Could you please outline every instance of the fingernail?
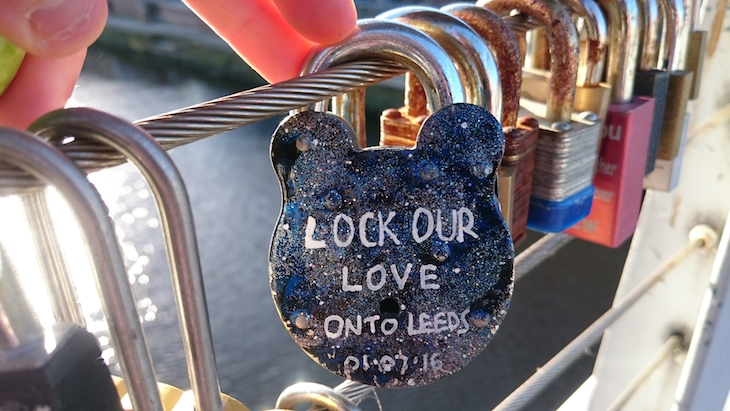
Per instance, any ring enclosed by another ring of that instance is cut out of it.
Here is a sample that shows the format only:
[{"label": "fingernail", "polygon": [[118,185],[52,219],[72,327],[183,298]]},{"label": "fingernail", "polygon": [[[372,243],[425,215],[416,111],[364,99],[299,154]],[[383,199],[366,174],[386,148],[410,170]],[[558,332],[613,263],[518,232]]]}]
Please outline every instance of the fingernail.
[{"label": "fingernail", "polygon": [[84,0],[46,0],[38,5],[29,15],[29,22],[40,43],[43,48],[51,46],[56,42],[63,41],[75,35],[85,25],[89,24],[91,18],[90,14],[92,6],[92,2]]}]

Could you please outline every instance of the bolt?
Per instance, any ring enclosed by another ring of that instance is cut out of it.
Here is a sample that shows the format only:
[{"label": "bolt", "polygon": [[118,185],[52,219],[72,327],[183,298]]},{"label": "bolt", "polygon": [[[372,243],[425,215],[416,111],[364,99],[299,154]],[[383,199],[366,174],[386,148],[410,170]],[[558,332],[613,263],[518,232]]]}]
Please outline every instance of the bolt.
[{"label": "bolt", "polygon": [[491,316],[482,310],[472,310],[470,313],[470,319],[471,324],[480,329],[484,328],[488,326],[491,320]]},{"label": "bolt", "polygon": [[290,319],[293,325],[297,328],[301,330],[308,329],[311,325],[311,315],[307,311],[303,310],[297,310],[291,314]]},{"label": "bolt", "polygon": [[552,128],[562,133],[563,133],[567,132],[571,130],[571,128],[570,124],[562,122],[556,122],[551,124],[551,128]]}]

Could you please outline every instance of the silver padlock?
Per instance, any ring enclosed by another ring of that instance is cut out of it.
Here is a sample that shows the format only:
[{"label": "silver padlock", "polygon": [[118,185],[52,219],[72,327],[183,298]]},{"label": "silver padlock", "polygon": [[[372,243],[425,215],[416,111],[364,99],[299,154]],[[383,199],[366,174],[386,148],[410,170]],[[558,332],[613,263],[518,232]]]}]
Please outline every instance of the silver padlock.
[{"label": "silver padlock", "polygon": [[477,3],[504,16],[515,9],[535,19],[545,28],[548,37],[551,57],[549,87],[545,96],[530,94],[535,91],[525,85],[529,84],[523,72],[522,107],[531,113],[539,121],[541,130],[537,149],[528,222],[528,227],[539,231],[550,232],[560,232],[575,224],[589,214],[594,192],[592,180],[597,157],[596,149],[600,137],[601,121],[595,114],[587,112],[580,114],[573,113],[573,108],[578,66],[578,34],[569,14],[564,6],[552,1],[502,0],[483,0]]}]

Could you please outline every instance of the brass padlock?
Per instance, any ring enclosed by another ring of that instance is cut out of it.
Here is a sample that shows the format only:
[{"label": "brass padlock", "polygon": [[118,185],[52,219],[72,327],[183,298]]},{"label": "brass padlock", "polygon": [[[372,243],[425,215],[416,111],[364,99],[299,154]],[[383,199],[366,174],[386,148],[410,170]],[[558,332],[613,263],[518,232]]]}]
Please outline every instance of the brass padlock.
[{"label": "brass padlock", "polygon": [[692,86],[693,72],[681,70],[686,52],[688,31],[687,11],[682,0],[660,0],[666,24],[657,64],[657,68],[668,71],[670,75],[660,140],[655,163],[655,169],[645,177],[643,186],[647,189],[666,191],[672,190],[678,182],[679,170],[681,166],[683,140],[686,141],[686,132],[689,115],[687,111],[687,104]]},{"label": "brass padlock", "polygon": [[704,61],[707,49],[708,33],[705,31],[693,31],[689,35],[687,50],[687,55],[685,67],[685,70],[693,72],[693,79],[689,99],[694,100],[699,96],[700,90],[701,75],[703,70]]},{"label": "brass padlock", "polygon": [[[574,15],[574,20],[581,22],[579,56],[579,64],[573,110],[577,112],[589,111],[604,119],[610,102],[611,90],[610,84],[602,82],[608,38],[608,27],[606,19],[599,5],[593,0],[562,0],[561,2]],[[525,68],[523,76],[523,89],[530,90],[529,94],[533,96],[543,96],[547,95],[549,73],[547,69],[541,70],[534,67]],[[533,49],[532,45],[528,43],[529,50]]]},{"label": "brass padlock", "polygon": [[652,127],[647,154],[645,175],[654,170],[658,152],[669,83],[669,73],[665,71],[656,69],[658,55],[661,45],[661,21],[658,0],[639,0],[640,6],[642,26],[640,41],[640,48],[639,64],[634,83],[634,94],[654,98],[654,109],[652,121]]},{"label": "brass padlock", "polygon": [[[466,94],[467,102],[484,107],[488,107],[494,116],[501,119],[502,105],[502,95],[498,68],[492,53],[479,35],[464,22],[453,16],[435,9],[420,7],[402,7],[382,14],[378,18],[393,19],[420,29],[436,40],[452,57],[459,70]],[[405,106],[398,110],[386,110],[381,117],[381,146],[413,146],[422,121],[429,113],[426,107],[426,101],[424,92],[416,77],[409,73],[406,78]],[[475,68],[479,78],[471,76]]]},{"label": "brass padlock", "polygon": [[697,29],[701,3],[699,0],[689,0],[687,4],[689,25],[688,43],[686,47],[686,51],[684,69],[693,72],[693,79],[689,99],[694,100],[699,96],[701,79],[705,57],[707,51],[708,35],[707,31]]}]

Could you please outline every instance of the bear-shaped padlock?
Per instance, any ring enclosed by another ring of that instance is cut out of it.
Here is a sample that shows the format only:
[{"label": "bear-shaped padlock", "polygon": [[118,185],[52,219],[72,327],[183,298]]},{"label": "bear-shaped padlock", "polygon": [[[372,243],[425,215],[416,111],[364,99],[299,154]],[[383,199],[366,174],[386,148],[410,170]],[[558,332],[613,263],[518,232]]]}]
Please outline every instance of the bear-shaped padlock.
[{"label": "bear-shaped padlock", "polygon": [[[272,137],[271,159],[282,188],[283,204],[270,249],[270,281],[273,297],[286,328],[304,351],[323,367],[351,380],[382,387],[405,387],[423,385],[459,370],[484,349],[506,314],[512,292],[514,249],[507,226],[500,212],[496,189],[497,170],[504,152],[504,139],[500,123],[484,108],[459,102],[439,109],[424,121],[415,148],[357,147],[353,128],[339,117],[324,112],[305,111],[286,118]],[[401,62],[422,76],[422,84],[434,83],[424,73],[440,79],[456,72],[447,55],[424,33],[399,23],[362,21],[358,33],[320,55],[337,55],[347,60],[348,54],[337,51],[357,49],[363,38],[402,45],[405,53],[380,52],[379,58],[410,59]],[[455,84],[446,87],[448,99],[463,92]],[[429,57],[415,65],[413,55],[418,52]],[[442,104],[429,92],[430,105],[437,109]]]}]

